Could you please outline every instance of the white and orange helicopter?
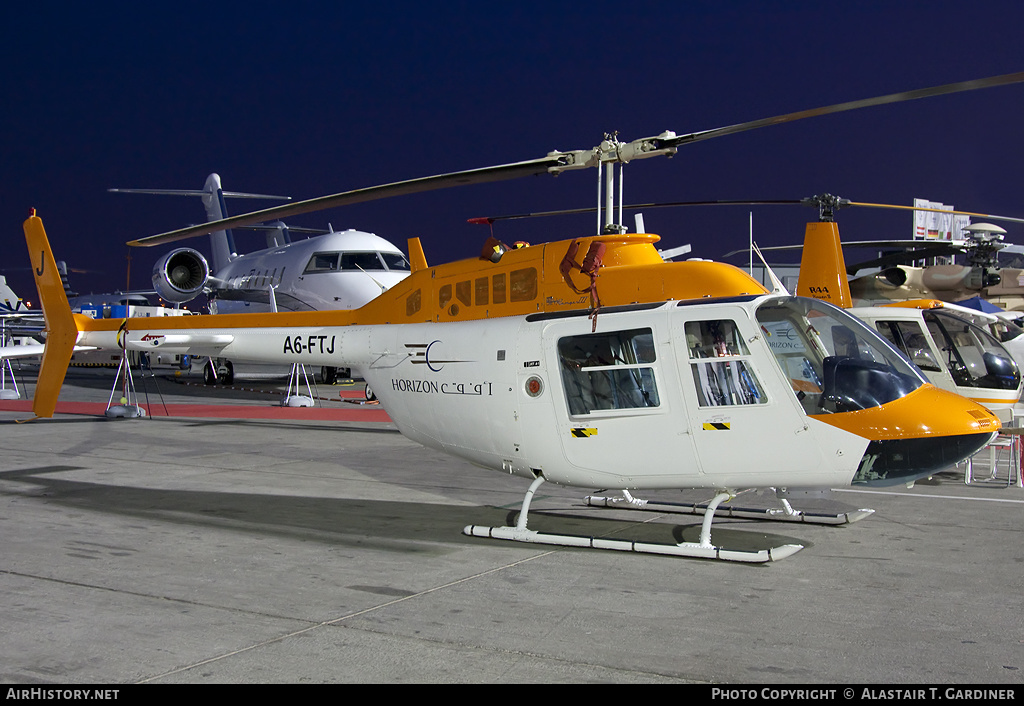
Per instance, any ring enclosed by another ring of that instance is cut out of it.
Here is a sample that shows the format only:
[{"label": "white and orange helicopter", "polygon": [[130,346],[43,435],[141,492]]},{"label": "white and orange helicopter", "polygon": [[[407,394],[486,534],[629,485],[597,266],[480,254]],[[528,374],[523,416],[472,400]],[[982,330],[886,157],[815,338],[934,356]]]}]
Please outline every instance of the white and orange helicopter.
[{"label": "white and orange helicopter", "polygon": [[[413,440],[491,470],[526,479],[530,483],[515,526],[465,527],[468,536],[748,562],[776,561],[803,548],[793,543],[756,550],[715,545],[710,530],[718,505],[749,489],[792,489],[905,484],[956,464],[984,447],[1000,429],[1000,421],[983,406],[932,385],[882,336],[839,308],[815,299],[791,296],[778,284],[772,292],[732,265],[708,261],[666,262],[655,249],[659,235],[627,232],[614,222],[614,164],[675,152],[682,144],[806,117],[928,96],[1024,81],[1023,73],[864,100],[681,136],[668,132],[624,144],[609,136],[595,149],[553,153],[538,159],[384,185],[277,207],[132,242],[142,246],[350,203],[471,183],[596,166],[604,192],[604,233],[512,249],[491,238],[479,258],[429,267],[418,239],[409,240],[411,275],[355,310],[214,315],[154,320],[91,320],[69,312],[41,219],[33,213],[23,224],[49,332],[33,405],[37,417],[52,417],[69,356],[75,346],[150,350],[181,346],[198,355],[350,367],[371,386],[400,431]],[[697,541],[665,544],[540,532],[527,527],[531,498],[544,483],[621,490],[628,506],[638,504],[632,493],[687,488],[713,489]]]},{"label": "white and orange helicopter", "polygon": [[1023,383],[1020,369],[1014,355],[994,334],[989,326],[981,325],[975,316],[962,307],[932,298],[922,298],[882,303],[856,302],[852,295],[837,225],[832,217],[833,206],[842,200],[827,194],[812,198],[822,202],[822,215],[819,222],[807,223],[796,294],[825,301],[847,310],[886,338],[915,364],[934,385],[971,399],[991,410],[1006,424],[1012,421],[1014,407],[1021,398]]}]

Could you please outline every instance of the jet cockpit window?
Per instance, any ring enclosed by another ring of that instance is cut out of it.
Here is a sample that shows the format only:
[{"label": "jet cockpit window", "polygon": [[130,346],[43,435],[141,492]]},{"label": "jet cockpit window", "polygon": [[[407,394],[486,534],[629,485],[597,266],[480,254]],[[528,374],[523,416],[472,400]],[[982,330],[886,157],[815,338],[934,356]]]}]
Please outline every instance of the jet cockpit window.
[{"label": "jet cockpit window", "polygon": [[849,314],[833,306],[811,299],[794,297],[770,298],[758,308],[756,316],[765,339],[790,383],[794,394],[808,414],[844,412],[876,407],[909,394],[926,382],[921,372],[877,333]]},{"label": "jet cockpit window", "polygon": [[366,271],[375,270],[379,271],[385,269],[382,261],[377,252],[342,252],[340,269],[344,271],[351,270],[361,270]]},{"label": "jet cockpit window", "polygon": [[403,254],[399,253],[392,253],[384,252],[379,254],[385,264],[387,269],[391,271],[410,271],[410,264]]},{"label": "jet cockpit window", "polygon": [[561,363],[563,385],[571,415],[585,415],[600,411],[658,407],[660,403],[652,364],[656,357],[651,328],[565,337],[558,341],[558,351]]},{"label": "jet cockpit window", "polygon": [[317,253],[312,256],[303,273],[333,272],[338,270],[338,263],[339,253]]},{"label": "jet cockpit window", "polygon": [[688,321],[684,327],[691,364],[691,370],[698,395],[699,404],[703,407],[762,404],[768,401],[748,359],[749,351],[734,321],[728,320]]},{"label": "jet cockpit window", "polygon": [[304,271],[305,274],[324,272],[349,271],[383,271],[390,270],[407,272],[411,269],[405,257],[400,253],[358,252],[335,252],[333,253],[317,253],[312,256]]},{"label": "jet cockpit window", "polygon": [[1020,374],[1017,366],[1008,352],[988,331],[954,315],[938,310],[924,311],[925,323],[941,350],[951,375],[958,386],[1003,389],[1015,389],[1020,383]]}]

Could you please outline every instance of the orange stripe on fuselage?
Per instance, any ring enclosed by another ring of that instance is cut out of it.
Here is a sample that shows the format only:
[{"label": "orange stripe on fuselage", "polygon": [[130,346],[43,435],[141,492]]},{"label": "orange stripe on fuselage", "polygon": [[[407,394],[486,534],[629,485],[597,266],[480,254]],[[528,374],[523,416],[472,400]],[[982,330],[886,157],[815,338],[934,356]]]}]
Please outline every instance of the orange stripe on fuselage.
[{"label": "orange stripe on fuselage", "polygon": [[[564,281],[558,268],[572,241],[562,241],[507,251],[497,264],[477,257],[418,271],[359,309],[350,310],[212,315],[128,319],[127,328],[134,331],[173,331],[234,328],[311,327],[465,321],[553,311],[585,310],[590,307],[589,295],[576,292]],[[733,265],[708,261],[664,262],[653,245],[661,238],[651,234],[624,234],[579,238],[579,253],[586,253],[592,242],[603,242],[607,248],[595,283],[602,307],[641,303],[766,294],[766,288]],[[79,330],[117,331],[125,320],[91,320],[78,318]],[[575,270],[570,275],[577,290],[590,287],[590,278]]]}]

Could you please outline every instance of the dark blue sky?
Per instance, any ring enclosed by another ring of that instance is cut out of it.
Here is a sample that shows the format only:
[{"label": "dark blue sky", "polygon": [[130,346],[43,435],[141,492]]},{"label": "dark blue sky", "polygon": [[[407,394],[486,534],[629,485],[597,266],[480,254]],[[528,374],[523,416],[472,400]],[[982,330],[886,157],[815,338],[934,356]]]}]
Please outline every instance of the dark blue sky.
[{"label": "dark blue sky", "polygon": [[[219,172],[227,189],[308,198],[381,183],[538,157],[553,149],[589,149],[614,130],[626,141],[670,129],[684,133],[865,97],[1024,70],[1024,2],[728,2],[710,2],[173,3],[49,3],[0,9],[0,222],[6,232],[3,268],[14,285],[32,297],[21,226],[30,206],[39,209],[59,259],[91,273],[76,276],[75,287],[84,293],[125,287],[126,241],[203,220],[196,199],[109,194],[109,187],[201,188],[208,172]],[[829,191],[855,200],[909,205],[919,196],[982,212],[1024,217],[1020,196],[1024,84],[801,121],[683,147],[675,158],[639,162],[626,169],[626,201],[722,199],[793,199]],[[294,225],[363,228],[405,247],[406,237],[421,236],[430,263],[477,255],[487,229],[466,224],[467,217],[593,206],[597,172],[589,171],[448,190],[297,217]],[[714,258],[746,244],[750,208],[720,208],[645,212],[646,229],[662,235],[665,246],[691,243],[694,256]],[[499,223],[499,238],[537,242],[593,233],[593,216]],[[764,245],[800,241],[809,208],[754,208],[755,240]],[[840,228],[847,239],[910,236],[908,213],[841,211]],[[131,286],[146,287],[153,262],[164,249],[133,250]],[[259,247],[261,235],[235,235],[242,249]],[[1024,244],[1021,226],[1007,226],[1010,240]],[[258,204],[233,201],[234,214]]]}]

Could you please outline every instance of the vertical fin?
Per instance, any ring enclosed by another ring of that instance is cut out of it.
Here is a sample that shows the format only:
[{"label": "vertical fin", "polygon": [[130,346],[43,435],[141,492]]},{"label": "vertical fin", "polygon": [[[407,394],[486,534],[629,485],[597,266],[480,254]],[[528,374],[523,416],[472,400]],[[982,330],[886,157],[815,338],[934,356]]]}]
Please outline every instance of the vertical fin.
[{"label": "vertical fin", "polygon": [[411,272],[416,272],[427,268],[428,267],[424,252],[419,238],[409,238],[408,244]]},{"label": "vertical fin", "polygon": [[[222,220],[228,216],[219,174],[211,173],[204,184],[204,193],[202,198],[208,221]],[[227,230],[219,230],[210,234],[210,240],[213,259],[214,271],[219,272],[237,256],[237,251],[231,231]]]},{"label": "vertical fin", "polygon": [[797,290],[798,295],[822,300],[842,308],[852,307],[852,302],[837,224],[833,221],[807,223]]},{"label": "vertical fin", "polygon": [[23,224],[34,276],[46,324],[47,337],[33,402],[33,411],[37,417],[53,417],[57,400],[79,334],[42,222],[33,209],[32,214]]}]

